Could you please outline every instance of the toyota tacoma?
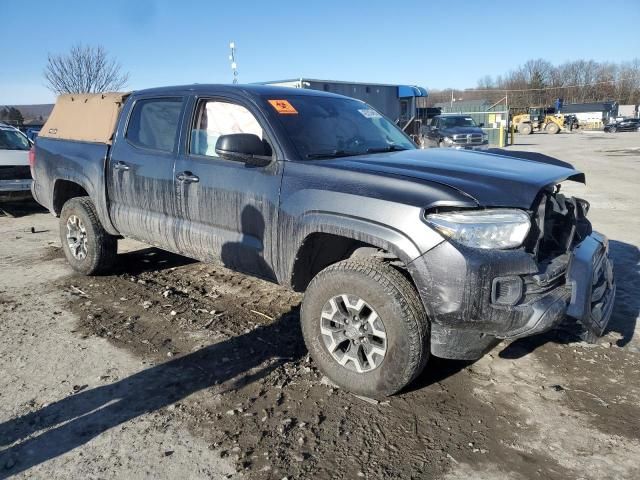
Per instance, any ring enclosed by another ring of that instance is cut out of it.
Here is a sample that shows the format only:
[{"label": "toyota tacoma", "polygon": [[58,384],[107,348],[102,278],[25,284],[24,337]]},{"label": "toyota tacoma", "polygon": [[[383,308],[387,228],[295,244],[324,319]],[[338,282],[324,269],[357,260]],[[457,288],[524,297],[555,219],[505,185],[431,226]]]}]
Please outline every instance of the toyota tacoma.
[{"label": "toyota tacoma", "polygon": [[320,370],[341,387],[372,398],[391,395],[409,384],[424,368],[430,355],[452,359],[477,359],[502,339],[513,339],[545,332],[569,316],[591,335],[601,335],[609,319],[616,289],[605,236],[591,230],[587,201],[562,194],[562,182],[584,182],[584,175],[573,168],[489,153],[443,149],[420,150],[398,127],[364,102],[329,93],[269,86],[193,85],[119,93],[61,96],[37,140],[33,162],[33,195],[59,219],[61,244],[72,269],[87,275],[104,273],[116,261],[118,238],[129,237],[188,257],[212,262],[305,292],[300,315],[305,344]]}]

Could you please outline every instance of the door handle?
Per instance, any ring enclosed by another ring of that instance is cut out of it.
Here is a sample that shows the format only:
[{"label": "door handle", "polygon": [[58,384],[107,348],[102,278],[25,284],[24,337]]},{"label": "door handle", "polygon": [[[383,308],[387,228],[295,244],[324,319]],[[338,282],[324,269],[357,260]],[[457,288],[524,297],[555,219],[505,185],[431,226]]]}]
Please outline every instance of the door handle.
[{"label": "door handle", "polygon": [[130,170],[130,167],[125,163],[121,161],[119,161],[115,163],[113,167],[115,170],[119,170],[126,171]]},{"label": "door handle", "polygon": [[176,177],[178,181],[185,183],[198,183],[199,181],[199,177],[195,175],[188,171],[184,171],[186,172],[179,173]]}]

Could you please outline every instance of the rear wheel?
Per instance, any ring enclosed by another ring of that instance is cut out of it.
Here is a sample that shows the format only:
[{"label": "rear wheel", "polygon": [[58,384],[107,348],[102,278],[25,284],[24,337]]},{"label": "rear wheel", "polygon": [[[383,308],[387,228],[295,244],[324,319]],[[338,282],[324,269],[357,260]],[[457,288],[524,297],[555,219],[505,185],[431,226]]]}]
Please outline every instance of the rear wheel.
[{"label": "rear wheel", "polygon": [[89,197],[77,197],[71,199],[64,204],[60,217],[60,236],[63,250],[68,261],[74,270],[85,275],[93,275],[105,272],[114,264],[117,252],[117,238],[107,233],[102,226],[98,218],[95,207]]},{"label": "rear wheel", "polygon": [[548,123],[545,128],[545,131],[550,134],[557,134],[560,130],[559,126],[556,124],[552,122],[550,123]]},{"label": "rear wheel", "polygon": [[528,135],[532,133],[532,128],[531,124],[525,123],[523,124],[519,124],[518,127],[518,132],[519,132],[524,135]]},{"label": "rear wheel", "polygon": [[322,372],[340,387],[355,393],[378,398],[394,394],[413,380],[423,369],[428,357],[429,328],[425,312],[416,290],[404,276],[392,267],[376,260],[360,259],[350,259],[329,266],[315,277],[305,293],[301,314],[302,330],[308,350]]}]

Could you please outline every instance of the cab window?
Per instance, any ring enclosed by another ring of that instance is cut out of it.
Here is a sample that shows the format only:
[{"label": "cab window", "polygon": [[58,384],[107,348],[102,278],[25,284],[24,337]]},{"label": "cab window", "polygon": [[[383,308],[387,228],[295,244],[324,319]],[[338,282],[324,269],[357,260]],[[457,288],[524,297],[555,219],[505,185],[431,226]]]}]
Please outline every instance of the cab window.
[{"label": "cab window", "polygon": [[132,143],[137,146],[165,152],[174,152],[177,143],[180,118],[183,102],[181,98],[160,98],[158,99],[145,99],[136,101],[127,126],[126,138]]},{"label": "cab window", "polygon": [[254,115],[245,107],[234,103],[217,100],[202,100],[198,104],[191,132],[189,151],[192,154],[213,157],[218,157],[215,151],[216,142],[220,136],[230,134],[245,133],[257,135],[268,146],[264,132]]}]

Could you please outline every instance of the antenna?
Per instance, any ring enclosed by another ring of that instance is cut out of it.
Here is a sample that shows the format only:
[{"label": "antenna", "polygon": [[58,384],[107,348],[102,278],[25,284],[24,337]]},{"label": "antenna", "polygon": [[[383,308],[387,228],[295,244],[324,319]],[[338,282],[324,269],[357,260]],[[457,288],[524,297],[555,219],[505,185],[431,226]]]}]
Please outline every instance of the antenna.
[{"label": "antenna", "polygon": [[238,82],[238,74],[237,67],[235,50],[236,50],[235,42],[231,41],[233,42],[230,42],[229,47],[231,52],[229,56],[229,59],[231,63],[231,68],[233,72],[233,84],[237,84]]}]

